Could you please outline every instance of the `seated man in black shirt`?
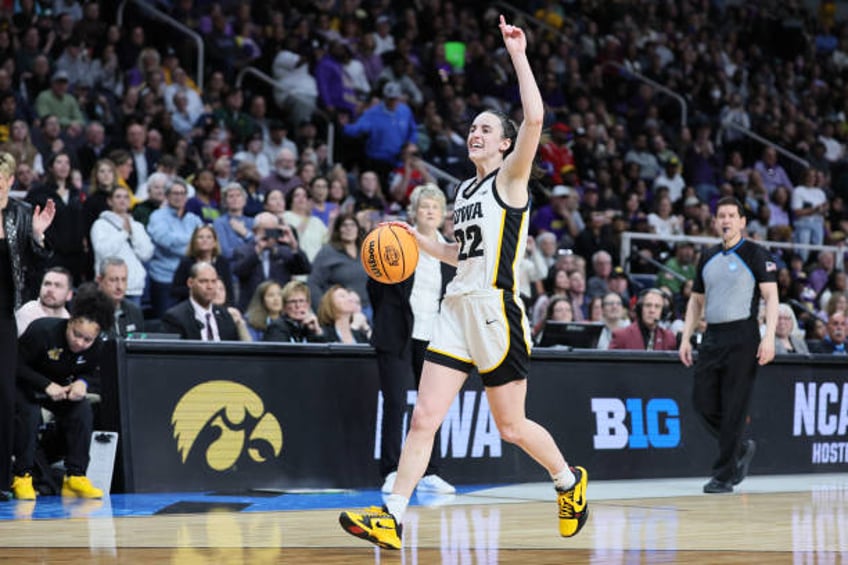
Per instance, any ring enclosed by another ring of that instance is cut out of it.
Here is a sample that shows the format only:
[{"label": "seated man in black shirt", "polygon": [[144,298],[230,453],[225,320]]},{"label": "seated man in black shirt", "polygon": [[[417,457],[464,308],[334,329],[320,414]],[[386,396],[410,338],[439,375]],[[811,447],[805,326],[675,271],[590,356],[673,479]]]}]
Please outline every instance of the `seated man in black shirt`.
[{"label": "seated man in black shirt", "polygon": [[71,319],[45,318],[34,321],[19,339],[16,391],[16,415],[14,435],[14,461],[12,490],[16,499],[35,500],[31,474],[33,470],[42,405],[53,412],[64,439],[66,448],[65,461],[66,474],[62,488],[62,496],[86,498],[102,498],[103,492],[91,484],[86,475],[93,424],[92,407],[86,395],[98,385],[95,381],[102,348],[101,332],[111,327],[114,315],[113,301],[92,283],[87,283],[79,288],[71,305]]}]

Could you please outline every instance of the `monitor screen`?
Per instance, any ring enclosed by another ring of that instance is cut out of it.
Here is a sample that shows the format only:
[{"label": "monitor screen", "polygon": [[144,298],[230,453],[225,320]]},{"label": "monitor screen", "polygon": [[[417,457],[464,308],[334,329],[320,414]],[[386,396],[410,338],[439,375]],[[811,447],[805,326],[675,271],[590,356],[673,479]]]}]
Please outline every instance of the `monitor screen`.
[{"label": "monitor screen", "polygon": [[562,322],[548,321],[545,324],[539,346],[543,347],[566,346],[577,349],[595,349],[604,326],[603,324],[595,323]]}]

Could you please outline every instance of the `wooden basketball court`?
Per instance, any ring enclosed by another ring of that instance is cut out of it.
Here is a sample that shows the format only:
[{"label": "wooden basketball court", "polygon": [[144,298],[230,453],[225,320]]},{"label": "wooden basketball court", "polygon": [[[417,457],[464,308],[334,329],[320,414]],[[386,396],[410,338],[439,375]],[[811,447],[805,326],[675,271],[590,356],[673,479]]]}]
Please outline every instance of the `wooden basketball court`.
[{"label": "wooden basketball court", "polygon": [[[411,506],[405,524],[403,552],[380,550],[344,533],[337,524],[338,511],[348,502],[369,498],[379,504],[379,493],[340,493],[330,500],[315,494],[285,494],[263,498],[258,510],[249,510],[249,502],[238,511],[221,505],[175,507],[186,512],[152,513],[145,495],[117,495],[102,501],[63,501],[58,497],[42,497],[36,503],[10,502],[0,506],[0,560],[5,562],[118,563],[321,563],[486,564],[505,563],[538,564],[576,562],[607,563],[848,563],[848,474],[824,475],[749,477],[733,495],[701,495],[702,479],[589,482],[590,519],[583,531],[573,539],[559,538],[556,527],[556,510],[549,484],[517,485],[485,489],[464,488],[453,498],[413,500],[413,504],[424,502],[430,506]],[[43,518],[52,511],[59,518]]]}]

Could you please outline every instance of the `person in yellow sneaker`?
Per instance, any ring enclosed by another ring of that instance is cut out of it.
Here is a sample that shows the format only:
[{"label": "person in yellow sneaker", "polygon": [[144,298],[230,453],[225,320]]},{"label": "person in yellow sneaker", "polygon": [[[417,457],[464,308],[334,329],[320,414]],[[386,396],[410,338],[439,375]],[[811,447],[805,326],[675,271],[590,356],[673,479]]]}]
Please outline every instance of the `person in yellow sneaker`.
[{"label": "person in yellow sneaker", "polygon": [[112,326],[114,309],[112,300],[92,283],[86,283],[80,286],[72,303],[70,319],[44,318],[34,321],[19,339],[15,413],[13,482],[12,491],[16,499],[33,500],[36,496],[32,476],[42,406],[48,408],[55,416],[66,445],[65,460],[66,475],[63,482],[62,495],[83,498],[102,498],[103,492],[92,485],[85,475],[89,461],[89,451],[93,426],[92,408],[86,396],[99,363],[102,346],[101,331]]},{"label": "person in yellow sneaker", "polygon": [[528,234],[529,196],[528,185],[543,125],[544,105],[526,54],[527,39],[523,30],[507,23],[501,15],[499,28],[518,80],[524,120],[520,127],[501,112],[486,109],[475,117],[466,139],[469,158],[476,167],[476,177],[460,184],[454,206],[454,244],[428,238],[399,221],[391,224],[409,230],[425,253],[458,269],[447,287],[425,356],[417,400],[409,431],[400,456],[396,478],[383,508],[373,507],[362,512],[344,511],[338,519],[345,532],[386,548],[400,549],[402,542],[402,522],[412,492],[425,473],[435,434],[470,372],[476,367],[485,388],[491,414],[503,439],[517,445],[547,470],[558,494],[560,535],[567,537],[576,536],[588,518],[586,491],[588,475],[584,468],[569,466],[549,431],[526,417],[525,403],[531,346],[530,330],[518,289],[518,258],[524,257]]}]

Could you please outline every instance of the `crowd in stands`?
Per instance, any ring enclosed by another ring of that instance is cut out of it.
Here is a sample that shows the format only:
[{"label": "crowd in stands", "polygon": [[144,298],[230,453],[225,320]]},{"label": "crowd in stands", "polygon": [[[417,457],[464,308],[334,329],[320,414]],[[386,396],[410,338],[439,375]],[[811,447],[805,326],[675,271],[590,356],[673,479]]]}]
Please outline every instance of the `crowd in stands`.
[{"label": "crowd in stands", "polygon": [[[498,108],[520,121],[517,85],[494,23],[499,13],[489,2],[328,0],[305,2],[226,0],[152,0],[148,3],[198,32],[206,43],[206,66],[197,70],[193,42],[129,6],[122,26],[116,25],[116,3],[99,0],[12,0],[0,3],[0,148],[17,159],[15,191],[32,204],[54,200],[58,214],[46,237],[54,255],[45,266],[67,268],[75,286],[95,278],[103,261],[114,256],[127,264],[126,299],[143,309],[151,328],[180,302],[199,297],[194,313],[204,329],[203,312],[231,316],[242,340],[364,341],[371,312],[358,250],[363,234],[384,219],[406,219],[409,197],[417,186],[437,182],[425,162],[459,179],[471,175],[464,142],[470,119],[484,107]],[[645,327],[678,332],[700,252],[691,242],[640,241],[621,265],[621,233],[629,231],[669,236],[715,236],[710,218],[719,198],[732,195],[744,203],[751,239],[836,246],[838,252],[774,249],[782,301],[806,338],[844,351],[846,283],[842,256],[848,230],[848,166],[848,26],[834,18],[835,3],[824,1],[814,14],[801,1],[708,1],[554,2],[537,0],[515,5],[546,24],[510,16],[529,31],[529,55],[546,104],[546,128],[532,185],[531,242],[521,268],[521,292],[536,333],[547,319],[603,322],[601,347],[618,345],[614,330],[626,330],[631,319]],[[642,75],[684,96],[688,112],[685,124],[678,101],[633,76]],[[274,88],[248,77],[239,85],[240,70],[253,67],[277,80]],[[737,128],[749,128],[786,151],[752,141]],[[213,270],[221,284],[215,304],[208,275]],[[34,299],[43,273],[30,273]],[[645,349],[669,340],[644,339]],[[449,213],[442,234],[452,238]],[[452,185],[438,181],[450,201]]]}]

